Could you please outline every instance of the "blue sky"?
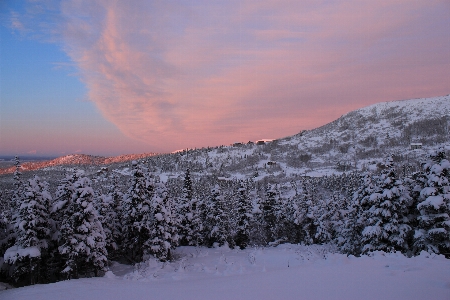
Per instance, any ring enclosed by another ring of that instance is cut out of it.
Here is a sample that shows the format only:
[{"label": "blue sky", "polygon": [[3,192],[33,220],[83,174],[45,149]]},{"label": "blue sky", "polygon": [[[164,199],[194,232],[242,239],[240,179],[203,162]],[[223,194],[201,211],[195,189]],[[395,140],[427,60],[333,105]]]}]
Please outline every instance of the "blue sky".
[{"label": "blue sky", "polygon": [[[94,102],[88,100],[86,87],[77,73],[77,67],[62,49],[62,45],[14,29],[8,24],[2,24],[0,30],[0,155],[46,155],[57,156],[74,153],[87,153],[97,155],[116,155],[120,153],[128,153],[134,150],[129,148],[129,144],[136,146],[136,151],[143,152],[148,151],[147,145],[132,140],[124,136],[115,125],[105,119],[97,109]],[[15,9],[25,9],[16,5]],[[6,15],[4,10],[1,15]]]}]

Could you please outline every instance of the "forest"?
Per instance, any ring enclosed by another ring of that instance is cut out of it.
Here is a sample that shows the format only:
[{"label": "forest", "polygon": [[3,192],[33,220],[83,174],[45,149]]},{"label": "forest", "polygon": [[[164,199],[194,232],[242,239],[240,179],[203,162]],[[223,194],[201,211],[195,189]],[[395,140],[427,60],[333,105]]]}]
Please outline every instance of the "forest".
[{"label": "forest", "polygon": [[[80,168],[66,168],[56,180],[45,182],[35,172],[25,177],[20,171],[20,160],[16,159],[12,185],[1,188],[0,245],[1,265],[0,280],[16,286],[53,282],[68,279],[103,275],[113,260],[134,264],[153,256],[163,262],[178,259],[171,253],[176,247],[184,245],[214,247],[225,245],[241,249],[258,246],[275,246],[283,243],[302,244],[334,244],[341,253],[357,256],[379,250],[387,252],[398,251],[408,256],[418,255],[422,251],[450,256],[450,164],[446,150],[442,148],[429,155],[422,157],[420,167],[412,167],[394,155],[389,155],[373,170],[352,170],[323,177],[296,176],[267,176],[257,180],[258,170],[249,178],[241,179],[222,177],[221,165],[216,174],[202,174],[197,160],[177,160],[182,156],[195,156],[197,150],[176,155],[162,155],[131,162],[129,177],[115,172],[87,174]],[[182,176],[161,178],[161,169],[175,166],[185,169]],[[311,159],[306,156],[292,158],[304,163]],[[206,166],[215,163],[206,161]]]}]

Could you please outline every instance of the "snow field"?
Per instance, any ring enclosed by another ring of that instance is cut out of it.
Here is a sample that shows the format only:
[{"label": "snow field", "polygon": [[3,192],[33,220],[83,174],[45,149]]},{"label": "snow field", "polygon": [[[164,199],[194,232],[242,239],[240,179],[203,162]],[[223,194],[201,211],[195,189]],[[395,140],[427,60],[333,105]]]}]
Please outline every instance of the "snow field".
[{"label": "snow field", "polygon": [[54,284],[30,286],[0,292],[0,299],[16,300],[75,299],[125,299],[129,300],[138,299],[397,299],[450,299],[450,261],[439,255],[433,255],[423,252],[417,257],[408,258],[399,253],[374,252],[371,256],[353,257],[335,253],[331,246],[306,246],[286,244],[270,248],[251,248],[240,250],[226,248],[178,247],[175,253],[178,259],[169,263],[162,263],[152,258],[133,267],[114,263],[104,278],[89,278],[59,282]]}]

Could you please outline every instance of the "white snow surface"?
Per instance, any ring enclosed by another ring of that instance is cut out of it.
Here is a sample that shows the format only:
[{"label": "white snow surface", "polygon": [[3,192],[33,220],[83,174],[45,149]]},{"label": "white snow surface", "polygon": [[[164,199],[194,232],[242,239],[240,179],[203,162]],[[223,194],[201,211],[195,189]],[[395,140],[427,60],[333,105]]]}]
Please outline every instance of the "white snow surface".
[{"label": "white snow surface", "polygon": [[333,253],[331,246],[306,246],[285,244],[269,248],[251,248],[243,250],[230,249],[226,247],[214,248],[179,247],[175,252],[177,258],[174,262],[162,263],[152,258],[134,267],[114,263],[103,278],[88,278],[0,291],[0,299],[42,300],[51,299],[97,299],[101,300],[124,299],[130,300],[137,299],[450,299],[450,261],[442,256],[423,252],[417,257],[408,258],[399,253],[374,252],[371,256],[356,257]]}]

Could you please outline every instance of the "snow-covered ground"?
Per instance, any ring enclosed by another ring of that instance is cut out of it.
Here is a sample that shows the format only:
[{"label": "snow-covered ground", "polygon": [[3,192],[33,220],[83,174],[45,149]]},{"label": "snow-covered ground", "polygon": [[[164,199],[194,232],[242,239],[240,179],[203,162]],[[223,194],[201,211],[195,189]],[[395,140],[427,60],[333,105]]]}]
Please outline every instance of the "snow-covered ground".
[{"label": "snow-covered ground", "polygon": [[211,249],[190,247],[181,247],[176,250],[176,261],[169,263],[162,263],[152,259],[133,267],[114,263],[104,278],[92,278],[66,281],[45,285],[38,285],[0,291],[0,299],[16,300],[79,299],[124,299],[128,300],[137,299],[397,299],[450,299],[450,261],[442,256],[432,255],[423,252],[419,257],[407,258],[401,254],[377,252],[370,256],[356,257],[333,253],[331,246],[306,246],[285,244],[277,247],[265,248],[251,248],[243,250],[232,250],[224,247]]}]

